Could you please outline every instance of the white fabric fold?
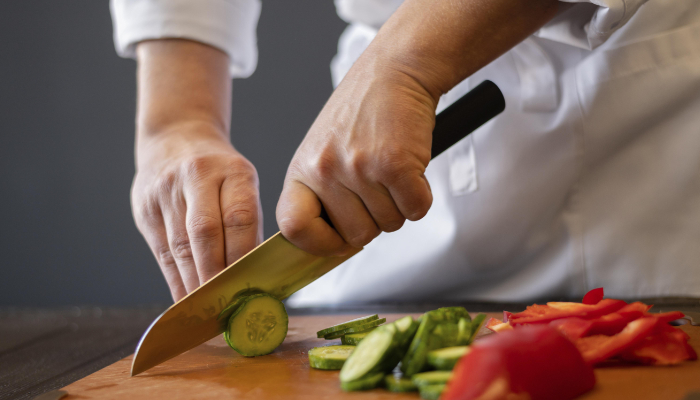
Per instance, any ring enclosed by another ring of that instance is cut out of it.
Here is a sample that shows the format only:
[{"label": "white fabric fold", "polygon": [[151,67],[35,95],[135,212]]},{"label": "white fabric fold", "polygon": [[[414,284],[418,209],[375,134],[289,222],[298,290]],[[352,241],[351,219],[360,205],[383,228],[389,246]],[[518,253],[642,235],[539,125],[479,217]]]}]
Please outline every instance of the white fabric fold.
[{"label": "white fabric fold", "polygon": [[228,54],[230,61],[230,73],[233,78],[245,78],[251,75],[256,68],[258,56],[256,38],[256,29],[261,7],[260,0],[111,0],[110,4],[114,28],[114,40],[117,53],[122,57],[135,58],[135,47],[138,42],[151,39],[172,38],[182,38],[198,41],[220,49]]}]

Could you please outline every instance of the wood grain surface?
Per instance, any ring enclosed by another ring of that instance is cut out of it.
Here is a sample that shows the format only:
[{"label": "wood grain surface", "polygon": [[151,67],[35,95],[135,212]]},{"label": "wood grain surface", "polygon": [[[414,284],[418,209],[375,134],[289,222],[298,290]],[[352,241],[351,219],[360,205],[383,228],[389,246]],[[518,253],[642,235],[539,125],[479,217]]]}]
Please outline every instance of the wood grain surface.
[{"label": "wood grain surface", "polygon": [[[289,333],[284,343],[273,353],[264,357],[248,358],[240,356],[227,346],[220,336],[200,346],[135,377],[129,377],[131,355],[64,388],[68,393],[64,400],[81,399],[244,399],[386,399],[419,398],[417,393],[397,394],[380,389],[365,392],[345,393],[340,390],[337,371],[322,371],[309,368],[307,352],[310,348],[333,344],[339,344],[340,340],[326,341],[315,337],[315,331],[362,315],[291,316]],[[683,399],[689,391],[700,390],[700,362],[687,362],[682,365],[673,367],[655,367],[628,365],[610,366],[596,369],[597,385],[594,390],[581,397],[582,400],[627,399],[643,400],[648,399]],[[691,344],[700,354],[700,328],[686,325],[680,328],[691,334]],[[381,315],[392,321],[404,315]]]}]

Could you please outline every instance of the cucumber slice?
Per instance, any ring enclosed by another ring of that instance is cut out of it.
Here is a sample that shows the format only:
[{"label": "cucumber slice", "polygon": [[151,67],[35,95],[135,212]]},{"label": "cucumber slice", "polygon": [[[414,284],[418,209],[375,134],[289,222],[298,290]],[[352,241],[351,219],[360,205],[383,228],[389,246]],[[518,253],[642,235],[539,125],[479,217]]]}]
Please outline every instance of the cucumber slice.
[{"label": "cucumber slice", "polygon": [[470,346],[458,346],[454,347],[449,347],[431,351],[427,355],[427,363],[438,370],[444,370],[448,371],[452,370],[459,359],[470,351]]},{"label": "cucumber slice", "polygon": [[401,370],[405,376],[409,377],[421,371],[425,364],[425,359],[428,351],[430,350],[428,346],[429,345],[430,335],[436,324],[430,312],[423,315],[419,326],[401,362]]},{"label": "cucumber slice", "polygon": [[438,314],[441,318],[439,319],[449,322],[457,323],[460,318],[464,318],[471,322],[471,318],[467,310],[463,307],[443,307],[436,310],[430,311],[433,315]]},{"label": "cucumber slice", "polygon": [[312,348],[308,353],[309,361],[312,368],[328,370],[340,370],[349,356],[355,348],[355,346],[339,345],[331,346]]},{"label": "cucumber slice", "polygon": [[[439,348],[456,346],[460,344],[459,331],[458,324],[449,322],[441,322],[432,331],[429,342],[429,350],[439,349]],[[467,321],[463,317],[460,321]]]},{"label": "cucumber slice", "polygon": [[431,385],[427,385],[420,388],[420,395],[422,399],[429,400],[439,400],[440,397],[445,388],[446,384],[435,384]]},{"label": "cucumber slice", "polygon": [[482,313],[480,313],[472,320],[471,325],[471,333],[469,341],[470,342],[466,344],[470,344],[475,340],[476,336],[485,323],[487,315]]},{"label": "cucumber slice", "polygon": [[341,337],[341,343],[344,345],[350,345],[355,346],[359,344],[374,328],[373,328],[368,331],[355,333],[353,333],[347,334]]},{"label": "cucumber slice", "polygon": [[244,301],[249,295],[245,295],[235,299],[234,301],[222,310],[217,318],[218,321],[222,322],[227,324],[231,316],[238,308]]},{"label": "cucumber slice", "polygon": [[385,374],[381,372],[377,372],[369,375],[366,377],[357,380],[344,382],[345,381],[341,381],[341,389],[344,391],[352,391],[367,390],[375,388],[379,386],[383,381]]},{"label": "cucumber slice", "polygon": [[352,327],[365,324],[378,319],[378,314],[367,316],[355,319],[338,324],[321,330],[317,332],[317,337],[322,338],[332,333]]},{"label": "cucumber slice", "polygon": [[387,375],[384,382],[387,389],[392,392],[406,392],[417,391],[418,387],[410,379],[401,377],[401,379],[393,375]]},{"label": "cucumber slice", "polygon": [[452,371],[429,371],[415,374],[412,378],[413,383],[420,388],[427,385],[440,384],[444,384],[448,382],[452,375]]},{"label": "cucumber slice", "polygon": [[399,337],[398,343],[399,351],[402,352],[401,357],[402,357],[416,332],[420,324],[410,316],[407,316],[394,321]]},{"label": "cucumber slice", "polygon": [[228,327],[224,332],[224,337],[229,346],[243,356],[257,356],[269,354],[282,343],[286,336],[288,328],[288,317],[284,306],[282,302],[268,294],[255,294],[247,297],[229,319]]},{"label": "cucumber slice", "polygon": [[472,333],[471,331],[472,327],[472,323],[464,318],[460,318],[460,319],[457,325],[458,327],[458,335],[457,342],[454,346],[464,346],[470,344]]},{"label": "cucumber slice", "polygon": [[387,365],[392,361],[393,345],[393,341],[396,331],[396,327],[392,324],[379,327],[368,334],[356,347],[341,369],[340,376],[341,382],[349,382],[358,380],[367,376],[372,373],[389,371],[394,368],[396,364],[392,366]]},{"label": "cucumber slice", "polygon": [[368,322],[368,323],[351,327],[335,332],[329,334],[324,337],[327,340],[331,340],[339,338],[347,334],[354,333],[365,332],[386,322],[386,318],[382,318]]}]

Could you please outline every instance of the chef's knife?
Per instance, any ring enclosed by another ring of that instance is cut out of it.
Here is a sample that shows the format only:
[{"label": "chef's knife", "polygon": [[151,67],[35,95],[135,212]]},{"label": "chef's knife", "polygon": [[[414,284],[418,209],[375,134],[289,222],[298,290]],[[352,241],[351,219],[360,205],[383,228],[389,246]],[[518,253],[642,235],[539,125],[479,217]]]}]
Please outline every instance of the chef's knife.
[{"label": "chef's knife", "polygon": [[[152,323],[139,342],[132,362],[131,375],[136,375],[201,344],[222,333],[225,327],[225,318],[218,318],[220,312],[237,296],[247,293],[266,292],[282,300],[314,281],[360,251],[341,257],[321,257],[312,255],[298,248],[288,241],[279,232],[169,308]],[[505,101],[498,87],[490,81],[484,81],[437,116],[433,135],[431,157],[435,157],[501,112],[505,109]]]}]

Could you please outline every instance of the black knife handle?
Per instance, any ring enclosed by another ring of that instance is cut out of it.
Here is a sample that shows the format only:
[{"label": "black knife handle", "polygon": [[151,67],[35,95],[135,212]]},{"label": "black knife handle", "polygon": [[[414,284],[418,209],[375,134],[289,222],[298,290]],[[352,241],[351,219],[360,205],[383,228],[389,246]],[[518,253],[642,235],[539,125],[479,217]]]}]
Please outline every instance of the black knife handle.
[{"label": "black knife handle", "polygon": [[[505,100],[498,86],[489,80],[485,80],[436,116],[436,123],[433,131],[431,159],[433,159],[497,115],[505,109]],[[321,208],[321,216],[331,227],[334,227],[325,209]]]},{"label": "black knife handle", "polygon": [[485,80],[436,116],[436,121],[432,141],[431,160],[437,156],[500,113],[505,109],[505,100],[498,86],[489,80]]}]

